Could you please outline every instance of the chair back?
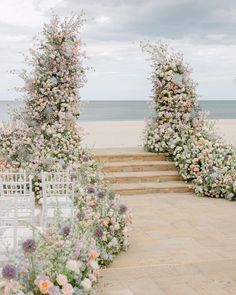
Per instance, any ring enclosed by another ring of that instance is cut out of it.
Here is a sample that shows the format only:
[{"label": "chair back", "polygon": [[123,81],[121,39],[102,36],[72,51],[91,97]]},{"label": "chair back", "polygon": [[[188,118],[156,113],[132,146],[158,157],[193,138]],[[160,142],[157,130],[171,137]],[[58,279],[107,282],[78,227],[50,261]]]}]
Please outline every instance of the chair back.
[{"label": "chair back", "polygon": [[32,237],[32,229],[31,225],[34,225],[35,209],[35,202],[34,195],[32,191],[32,185],[30,181],[27,181],[25,173],[8,173],[0,173],[0,262],[4,261],[9,258],[6,255],[6,248],[11,255],[15,254],[21,242],[22,241],[27,238]]},{"label": "chair back", "polygon": [[55,220],[55,215],[56,211],[60,211],[63,215],[63,217],[68,217],[73,215],[74,207],[74,196],[75,182],[71,178],[71,174],[67,171],[61,172],[41,172],[42,188],[42,198],[43,196],[42,204],[42,208],[41,225],[44,229],[48,223],[53,223]]}]

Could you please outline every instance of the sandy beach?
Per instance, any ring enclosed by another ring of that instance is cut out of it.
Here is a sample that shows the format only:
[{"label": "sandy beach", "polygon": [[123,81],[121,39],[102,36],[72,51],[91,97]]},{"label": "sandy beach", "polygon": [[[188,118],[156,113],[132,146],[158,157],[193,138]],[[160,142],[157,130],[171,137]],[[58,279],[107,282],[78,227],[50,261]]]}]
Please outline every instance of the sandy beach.
[{"label": "sandy beach", "polygon": [[[83,145],[92,148],[122,147],[136,147],[141,146],[142,142],[142,138],[143,130],[145,125],[145,121],[93,121],[89,122],[80,122],[79,124],[83,131]],[[224,140],[227,143],[236,145],[236,120],[232,119],[223,119],[221,120],[215,120],[215,124],[217,132]]]}]

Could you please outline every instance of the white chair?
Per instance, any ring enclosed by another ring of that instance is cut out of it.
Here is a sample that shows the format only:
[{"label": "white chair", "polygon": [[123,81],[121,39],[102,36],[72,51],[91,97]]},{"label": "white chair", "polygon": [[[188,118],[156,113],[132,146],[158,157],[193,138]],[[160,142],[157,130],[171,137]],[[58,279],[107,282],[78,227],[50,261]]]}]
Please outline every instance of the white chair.
[{"label": "white chair", "polygon": [[26,172],[17,173],[13,172],[7,172],[5,173],[1,172],[0,175],[0,195],[2,196],[27,195],[31,195],[32,193],[32,182],[28,180],[27,182]]},{"label": "white chair", "polygon": [[55,222],[57,213],[63,214],[63,217],[71,217],[74,213],[74,195],[75,181],[71,179],[70,172],[41,172],[42,188],[42,205],[41,226],[44,230],[48,223],[49,224]]},{"label": "white chair", "polygon": [[6,247],[8,250],[9,254],[15,254],[22,240],[27,238],[32,237],[32,229],[31,225],[34,225],[35,208],[35,204],[34,195],[32,191],[32,185],[30,181],[26,181],[26,173],[10,173],[0,173],[0,261],[5,261],[7,257],[6,256]]}]

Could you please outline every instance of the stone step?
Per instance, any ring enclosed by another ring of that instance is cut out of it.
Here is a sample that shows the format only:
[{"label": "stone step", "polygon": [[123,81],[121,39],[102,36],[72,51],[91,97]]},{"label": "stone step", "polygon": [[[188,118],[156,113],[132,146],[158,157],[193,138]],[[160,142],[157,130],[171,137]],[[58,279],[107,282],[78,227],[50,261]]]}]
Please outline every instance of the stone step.
[{"label": "stone step", "polygon": [[137,161],[137,160],[144,161],[165,161],[167,157],[167,155],[163,153],[158,154],[154,153],[146,152],[140,149],[136,148],[128,148],[124,149],[97,149],[93,151],[94,153],[94,157],[97,161],[106,162],[118,162]]},{"label": "stone step", "polygon": [[114,184],[111,185],[112,190],[116,193],[122,195],[133,195],[151,193],[172,193],[191,192],[192,190],[189,185],[183,182],[175,181],[171,181],[167,182],[156,182],[136,183]]},{"label": "stone step", "polygon": [[176,171],[176,168],[174,163],[173,162],[165,161],[130,161],[125,162],[113,162],[105,163],[103,168],[103,172],[128,172],[147,171],[168,171],[172,170]]},{"label": "stone step", "polygon": [[110,183],[130,183],[149,182],[157,182],[174,181],[178,181],[182,180],[182,178],[178,173],[177,171],[144,171],[140,172],[112,172],[106,173],[104,179]]}]

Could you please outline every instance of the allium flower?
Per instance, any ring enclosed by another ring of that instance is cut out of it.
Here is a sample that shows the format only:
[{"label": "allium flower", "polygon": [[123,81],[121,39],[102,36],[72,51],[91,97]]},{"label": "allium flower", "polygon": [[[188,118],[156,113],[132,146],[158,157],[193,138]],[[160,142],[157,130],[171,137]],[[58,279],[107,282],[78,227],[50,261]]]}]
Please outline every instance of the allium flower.
[{"label": "allium flower", "polygon": [[91,194],[94,193],[95,193],[95,191],[94,187],[88,187],[87,189],[87,193]]},{"label": "allium flower", "polygon": [[119,210],[121,214],[125,214],[127,211],[127,206],[123,204],[120,204],[119,209]]},{"label": "allium flower", "polygon": [[17,275],[17,272],[15,266],[8,264],[9,265],[5,265],[2,270],[2,277],[8,280],[15,279]]},{"label": "allium flower", "polygon": [[96,194],[99,199],[105,198],[103,197],[105,196],[104,192],[101,191]]},{"label": "allium flower", "polygon": [[35,252],[36,248],[36,243],[34,239],[28,239],[24,241],[22,245],[22,248],[25,253],[30,254],[34,252]]},{"label": "allium flower", "polygon": [[79,211],[81,212],[78,212],[76,216],[79,221],[80,221],[84,220],[85,216],[85,213],[83,211]]},{"label": "allium flower", "polygon": [[89,157],[87,155],[83,155],[82,158],[83,163],[84,162],[88,162],[89,161]]},{"label": "allium flower", "polygon": [[69,226],[64,226],[61,230],[61,234],[64,236],[68,236],[69,235],[71,230]]},{"label": "allium flower", "polygon": [[100,227],[99,227],[95,229],[93,233],[94,238],[100,240],[103,236],[103,229]]}]

